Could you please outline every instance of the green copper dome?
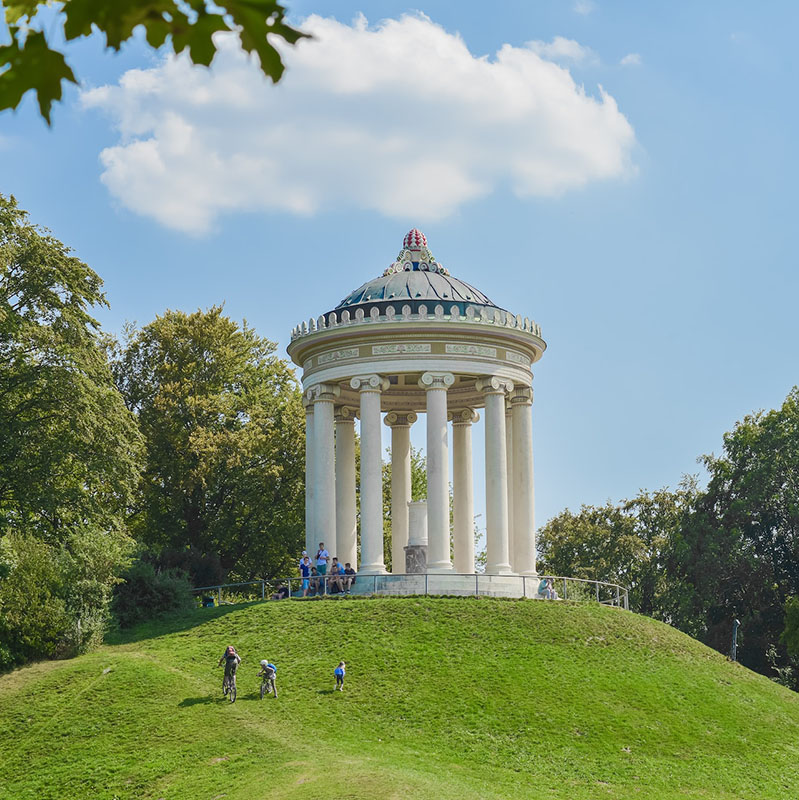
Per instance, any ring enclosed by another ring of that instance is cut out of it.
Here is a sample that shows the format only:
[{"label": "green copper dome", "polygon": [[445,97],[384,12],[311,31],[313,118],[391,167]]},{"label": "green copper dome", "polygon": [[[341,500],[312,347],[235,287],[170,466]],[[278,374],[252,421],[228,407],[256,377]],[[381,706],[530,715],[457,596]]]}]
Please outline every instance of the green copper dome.
[{"label": "green copper dome", "polygon": [[394,305],[398,313],[404,304],[410,305],[413,313],[424,303],[430,313],[436,304],[443,304],[448,311],[453,304],[457,304],[463,314],[467,305],[498,307],[480,291],[468,284],[454,277],[436,261],[427,247],[426,236],[414,228],[406,235],[398,259],[379,277],[371,280],[352,292],[336,306],[335,311],[349,310],[352,315],[357,308],[362,308],[367,316],[373,306],[383,312],[388,305]]}]

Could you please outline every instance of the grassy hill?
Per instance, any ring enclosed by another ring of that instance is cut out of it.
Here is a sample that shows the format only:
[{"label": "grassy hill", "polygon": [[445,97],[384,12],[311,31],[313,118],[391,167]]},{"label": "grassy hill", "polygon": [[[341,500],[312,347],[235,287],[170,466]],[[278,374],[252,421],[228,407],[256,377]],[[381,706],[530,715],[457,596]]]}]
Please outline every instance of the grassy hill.
[{"label": "grassy hill", "polygon": [[[484,798],[799,798],[799,696],[745,669],[673,629],[640,616],[593,605],[461,598],[345,598],[204,609],[140,629],[95,653],[69,661],[41,663],[0,677],[0,725],[5,733],[0,761],[0,798],[180,798],[203,799]],[[213,666],[227,643],[234,643],[245,660],[239,671],[239,700],[232,706],[220,697],[222,670]],[[266,656],[278,664],[279,699],[258,699],[257,661]],[[341,657],[349,663],[345,692],[333,692],[333,669]]]}]

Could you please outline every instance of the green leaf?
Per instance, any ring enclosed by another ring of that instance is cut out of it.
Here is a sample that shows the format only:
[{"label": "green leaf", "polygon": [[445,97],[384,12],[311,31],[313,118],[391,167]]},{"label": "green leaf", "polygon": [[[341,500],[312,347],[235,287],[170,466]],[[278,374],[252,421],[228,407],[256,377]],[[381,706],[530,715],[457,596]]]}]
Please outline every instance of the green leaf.
[{"label": "green leaf", "polygon": [[216,53],[216,48],[212,39],[213,34],[219,31],[228,30],[223,17],[217,14],[209,14],[202,10],[195,23],[188,25],[181,31],[175,31],[172,35],[172,41],[175,52],[180,53],[185,50],[189,51],[192,62],[206,66],[210,65]]},{"label": "green leaf", "polygon": [[6,21],[9,26],[15,26],[22,20],[35,16],[37,9],[40,4],[39,0],[3,0],[3,4],[5,11],[5,17]]},{"label": "green leaf", "polygon": [[71,68],[67,64],[62,53],[50,49],[43,33],[31,30],[26,37],[24,46],[20,46],[17,40],[13,37],[11,44],[0,47],[0,79],[0,111],[18,106],[23,96],[30,90],[36,91],[41,114],[49,125],[51,105],[54,100],[60,100],[62,96],[61,80],[77,83]]},{"label": "green leaf", "polygon": [[301,38],[311,38],[307,35],[291,27],[284,23],[284,8],[274,0],[229,0],[225,6],[234,23],[239,27],[242,47],[249,53],[256,52],[259,58],[262,71],[276,83],[283,74],[284,66],[278,52],[268,41],[268,35],[275,35],[293,44]]},{"label": "green leaf", "polygon": [[66,16],[65,29],[66,39],[71,40],[91,33],[93,25],[106,34],[107,46],[118,51],[123,43],[132,36],[134,29],[141,24],[148,29],[151,25],[161,31],[166,23],[171,32],[173,26],[166,20],[170,17],[173,23],[180,20],[188,24],[186,16],[178,10],[173,0],[116,0],[112,2],[97,2],[97,0],[69,0],[63,9]]}]

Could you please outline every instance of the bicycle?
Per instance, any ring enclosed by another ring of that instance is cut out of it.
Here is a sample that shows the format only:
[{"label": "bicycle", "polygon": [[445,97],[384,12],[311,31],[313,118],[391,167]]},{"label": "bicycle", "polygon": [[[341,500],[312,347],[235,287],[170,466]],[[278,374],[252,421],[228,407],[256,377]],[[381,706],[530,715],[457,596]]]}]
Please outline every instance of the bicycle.
[{"label": "bicycle", "polygon": [[237,694],[236,679],[236,675],[235,670],[228,670],[226,667],[223,683],[223,697],[227,697],[231,703],[235,702]]},{"label": "bicycle", "polygon": [[264,676],[262,680],[260,691],[260,698],[263,699],[266,693],[272,692],[275,698],[277,698],[277,692],[276,685],[274,676],[270,678]]}]

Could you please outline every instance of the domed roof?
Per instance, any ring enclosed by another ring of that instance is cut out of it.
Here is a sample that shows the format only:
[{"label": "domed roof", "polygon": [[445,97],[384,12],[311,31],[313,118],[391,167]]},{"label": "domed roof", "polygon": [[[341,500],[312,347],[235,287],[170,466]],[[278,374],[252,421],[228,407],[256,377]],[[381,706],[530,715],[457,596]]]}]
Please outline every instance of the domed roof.
[{"label": "domed roof", "polygon": [[399,306],[408,303],[415,313],[421,303],[427,304],[431,312],[433,305],[440,303],[448,308],[452,303],[459,304],[462,313],[467,305],[498,307],[480,291],[468,284],[450,275],[448,271],[437,262],[428,248],[426,236],[417,229],[413,229],[404,237],[403,247],[394,263],[389,266],[381,276],[369,281],[348,295],[334,310],[350,309],[361,306],[367,314],[373,305],[381,309],[390,303]]}]

